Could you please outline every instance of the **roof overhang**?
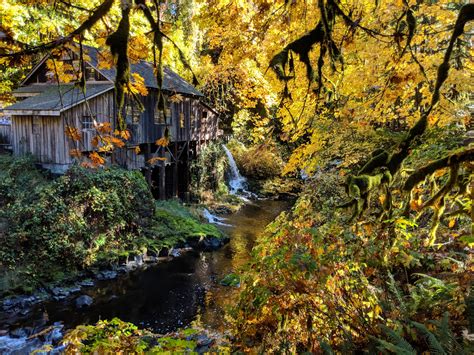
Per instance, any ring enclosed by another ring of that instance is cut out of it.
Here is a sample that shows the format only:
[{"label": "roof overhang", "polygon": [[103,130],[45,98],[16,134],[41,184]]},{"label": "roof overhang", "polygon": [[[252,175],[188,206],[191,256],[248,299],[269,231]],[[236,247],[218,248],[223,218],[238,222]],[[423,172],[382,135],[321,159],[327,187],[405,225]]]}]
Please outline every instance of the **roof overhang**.
[{"label": "roof overhang", "polygon": [[2,112],[7,115],[14,116],[28,116],[32,115],[37,116],[60,116],[60,115],[62,111],[54,110],[12,110],[4,109]]},{"label": "roof overhang", "polygon": [[205,106],[207,108],[217,115],[219,115],[219,112],[214,108],[205,102],[206,101],[200,100],[201,105]]},{"label": "roof overhang", "polygon": [[14,92],[11,94],[15,97],[19,98],[26,97],[30,97],[35,96],[41,94],[41,92]]},{"label": "roof overhang", "polygon": [[[59,110],[60,114],[61,113],[70,109],[71,108],[76,106],[87,101],[91,100],[91,99],[101,95],[111,90],[114,90],[114,86],[110,86],[104,89],[105,90],[100,91],[93,95],[91,95],[75,102],[72,104],[64,107]],[[107,84],[102,84],[105,85]]]},{"label": "roof overhang", "polygon": [[90,100],[107,92],[114,89],[114,86],[109,86],[100,91],[93,95],[86,97],[60,109],[40,109],[36,110],[32,109],[8,109],[8,108],[1,110],[5,115],[16,116],[34,115],[35,116],[60,116],[62,112],[66,111],[80,104]]},{"label": "roof overhang", "polygon": [[46,61],[50,56],[50,54],[46,54],[30,71],[25,78],[21,81],[20,86],[23,86],[28,80],[36,71],[42,64],[46,62]]}]

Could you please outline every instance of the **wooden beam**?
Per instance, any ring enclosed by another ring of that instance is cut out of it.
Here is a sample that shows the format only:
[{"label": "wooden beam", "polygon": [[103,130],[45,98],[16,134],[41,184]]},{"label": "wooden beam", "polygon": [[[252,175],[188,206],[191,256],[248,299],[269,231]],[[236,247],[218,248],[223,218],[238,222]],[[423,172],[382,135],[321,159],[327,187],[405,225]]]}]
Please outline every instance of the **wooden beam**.
[{"label": "wooden beam", "polygon": [[35,115],[36,116],[60,116],[61,112],[58,110],[13,110],[5,109],[2,111],[5,115],[18,116],[31,116]]},{"label": "wooden beam", "polygon": [[151,149],[150,144],[147,144],[146,146],[145,159],[145,178],[150,188],[152,187],[152,167],[147,163],[150,158],[151,160]]},{"label": "wooden beam", "polygon": [[[166,199],[166,160],[160,161],[159,179],[158,183],[159,189],[159,197],[162,201]],[[165,158],[165,151],[164,149],[160,149],[160,157]]]},{"label": "wooden beam", "polygon": [[173,146],[173,154],[175,158],[175,160],[173,164],[173,178],[172,176],[173,182],[173,197],[178,197],[179,192],[178,179],[178,166],[179,158],[177,157],[178,153],[178,143],[174,141]]}]

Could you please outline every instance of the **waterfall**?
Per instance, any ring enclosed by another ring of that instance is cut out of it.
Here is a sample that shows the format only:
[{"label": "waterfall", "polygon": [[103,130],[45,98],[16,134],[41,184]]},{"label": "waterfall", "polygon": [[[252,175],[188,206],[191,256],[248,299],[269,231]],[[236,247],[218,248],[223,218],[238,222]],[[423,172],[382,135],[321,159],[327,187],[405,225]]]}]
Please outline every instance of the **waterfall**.
[{"label": "waterfall", "polygon": [[226,218],[215,216],[217,215],[212,214],[209,210],[205,209],[203,211],[203,217],[207,219],[209,223],[224,226],[230,226],[232,225],[228,224],[221,222],[226,220]]},{"label": "waterfall", "polygon": [[231,194],[236,194],[239,192],[243,192],[244,195],[250,195],[250,193],[246,190],[247,182],[246,178],[241,175],[239,171],[235,161],[231,153],[225,145],[222,146],[227,156],[229,163],[230,170],[230,174],[229,185]]}]

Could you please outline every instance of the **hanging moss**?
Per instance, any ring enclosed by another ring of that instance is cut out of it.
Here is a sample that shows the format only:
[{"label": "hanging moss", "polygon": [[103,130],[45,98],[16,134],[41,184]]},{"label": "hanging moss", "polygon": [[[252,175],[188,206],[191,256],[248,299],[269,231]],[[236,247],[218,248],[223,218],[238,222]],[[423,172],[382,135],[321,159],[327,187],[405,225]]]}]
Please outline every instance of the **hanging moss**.
[{"label": "hanging moss", "polygon": [[[375,175],[369,175],[349,176],[346,182],[346,190],[348,194],[352,199],[351,201],[339,207],[340,208],[355,206],[355,208],[351,220],[362,215],[364,211],[368,208],[372,191],[377,188],[384,186],[387,188],[393,178],[388,170],[382,170],[381,172]],[[389,208],[385,206],[384,210],[389,210]]]},{"label": "hanging moss", "polygon": [[116,68],[115,91],[117,106],[117,114],[118,126],[120,130],[125,130],[126,128],[125,120],[123,119],[122,110],[124,106],[125,90],[129,82],[130,74],[129,61],[127,53],[130,29],[130,22],[129,17],[131,4],[127,2],[122,3],[122,17],[117,28],[117,30],[108,37],[106,43],[110,48],[112,54],[116,60]]},{"label": "hanging moss", "polygon": [[306,34],[289,44],[281,51],[272,58],[270,62],[270,66],[277,75],[280,80],[285,81],[289,80],[292,76],[286,75],[285,67],[289,64],[289,52],[292,51],[298,55],[301,62],[306,66],[307,72],[307,79],[312,80],[314,71],[310,61],[309,54],[315,44],[323,42],[324,36],[324,31],[322,23],[320,21],[315,28]]},{"label": "hanging moss", "polygon": [[403,190],[408,191],[412,190],[416,185],[422,181],[428,176],[434,173],[435,171],[451,166],[464,162],[470,161],[474,161],[474,148],[467,148],[467,149],[454,153],[430,163],[423,167],[418,169],[416,172],[409,176],[404,185]]},{"label": "hanging moss", "polygon": [[[373,176],[373,180],[369,179],[367,174],[371,173],[378,168],[387,169],[390,174],[390,181],[392,176],[398,172],[403,162],[410,153],[410,149],[415,139],[423,134],[426,130],[428,123],[428,118],[435,105],[438,104],[441,87],[447,78],[450,67],[450,60],[454,44],[459,36],[463,34],[465,24],[469,21],[474,20],[474,4],[469,4],[462,7],[459,14],[447,49],[444,56],[443,62],[440,64],[430,106],[427,110],[423,112],[420,118],[417,122],[409,131],[404,140],[394,148],[394,152],[389,157],[388,152],[381,152],[377,154],[372,154],[372,158],[366,163],[359,173],[360,176],[350,178],[347,182],[347,190],[350,197],[355,197],[350,194],[356,192],[361,196],[364,190],[371,183],[377,182],[379,179],[378,174]],[[439,160],[419,170],[408,179],[404,186],[404,190],[408,191],[435,171],[443,167],[450,166],[450,167],[457,166],[461,161],[473,161],[473,155],[472,148],[467,150]],[[413,32],[416,25],[415,19],[407,12],[407,21],[409,21],[409,32]],[[442,197],[436,197],[443,200],[448,190],[452,189],[456,181],[442,189]],[[360,209],[358,204],[356,209]]]},{"label": "hanging moss", "polygon": [[363,166],[359,172],[359,175],[365,174],[373,172],[376,168],[386,165],[389,157],[389,153],[386,151],[382,150],[381,153],[379,149],[377,149],[373,154],[373,158]]}]

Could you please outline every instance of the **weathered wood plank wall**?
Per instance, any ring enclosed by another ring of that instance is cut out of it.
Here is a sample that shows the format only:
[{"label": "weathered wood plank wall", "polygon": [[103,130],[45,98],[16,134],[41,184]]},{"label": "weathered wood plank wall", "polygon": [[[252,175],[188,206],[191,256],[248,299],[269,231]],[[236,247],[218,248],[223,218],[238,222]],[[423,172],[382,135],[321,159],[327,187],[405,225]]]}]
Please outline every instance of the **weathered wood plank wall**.
[{"label": "weathered wood plank wall", "polygon": [[64,151],[67,144],[61,119],[56,116],[12,116],[12,147],[15,155],[34,154],[37,158],[38,162],[42,163],[67,164],[71,162],[69,155]]},{"label": "weathered wood plank wall", "polygon": [[67,152],[69,154],[70,149],[79,149],[85,152],[92,151],[94,148],[91,143],[92,138],[96,135],[95,130],[90,127],[84,127],[85,117],[92,116],[98,123],[111,122],[114,128],[115,117],[114,98],[114,94],[113,89],[96,97],[90,99],[86,102],[80,104],[62,113],[61,116],[63,124],[63,135],[67,126],[78,128],[82,133],[82,142],[73,142],[70,138],[64,148]]},{"label": "weathered wood plank wall", "polygon": [[10,145],[12,140],[12,132],[11,125],[9,124],[0,124],[0,147],[2,147]]}]

